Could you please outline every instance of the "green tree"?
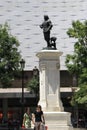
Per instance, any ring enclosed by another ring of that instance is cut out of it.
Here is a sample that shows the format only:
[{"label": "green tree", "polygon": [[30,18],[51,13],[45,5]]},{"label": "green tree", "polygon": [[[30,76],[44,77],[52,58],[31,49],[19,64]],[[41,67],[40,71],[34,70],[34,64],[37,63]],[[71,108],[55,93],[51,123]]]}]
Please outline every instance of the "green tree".
[{"label": "green tree", "polygon": [[33,77],[27,84],[27,86],[28,90],[29,90],[35,94],[37,95],[35,96],[39,96],[39,77],[37,77],[33,76]]},{"label": "green tree", "polygon": [[[77,102],[79,104],[84,104],[87,102],[86,99],[87,92],[86,94],[87,86],[87,21],[81,22],[77,20],[78,21],[73,21],[72,23],[72,27],[68,29],[67,34],[68,34],[70,38],[75,38],[76,41],[74,45],[74,53],[72,55],[68,54],[66,58],[66,65],[70,73],[77,76],[78,78],[78,87],[81,89],[77,90],[79,91],[75,93],[73,98],[72,99],[73,104],[75,104]],[[82,99],[81,101],[78,99]]]},{"label": "green tree", "polygon": [[77,92],[75,92],[73,97],[72,98],[71,104],[74,105],[76,104],[81,105],[85,108],[86,107],[87,109],[87,85],[83,84],[83,86],[81,83],[80,88]]},{"label": "green tree", "polygon": [[0,25],[0,87],[7,88],[7,87],[11,87],[11,83],[14,78],[14,76],[17,72],[19,69],[19,63],[20,57],[21,57],[19,52],[18,51],[19,42],[18,41],[16,38],[17,37],[12,36],[10,32],[9,31],[9,27],[7,23],[3,24],[5,25]]}]

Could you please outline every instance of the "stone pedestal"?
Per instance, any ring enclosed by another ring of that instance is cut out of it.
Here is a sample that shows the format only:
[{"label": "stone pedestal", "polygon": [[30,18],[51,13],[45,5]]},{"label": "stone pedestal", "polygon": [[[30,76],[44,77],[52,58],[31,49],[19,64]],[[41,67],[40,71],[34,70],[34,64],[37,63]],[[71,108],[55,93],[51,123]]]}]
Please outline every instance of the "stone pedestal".
[{"label": "stone pedestal", "polygon": [[46,121],[46,125],[48,126],[48,130],[55,130],[53,129],[58,130],[72,130],[72,128],[70,118],[70,113],[66,112],[46,112],[44,113]]},{"label": "stone pedestal", "polygon": [[60,59],[59,59],[62,54],[62,52],[60,52],[57,50],[42,50],[41,52],[37,53],[38,58],[39,56],[39,61],[40,77],[40,99],[39,103],[42,107],[44,111],[63,111],[63,108],[62,103],[60,99],[60,70],[59,72],[60,66]]},{"label": "stone pedestal", "polygon": [[62,112],[64,111],[63,108],[62,103],[60,97],[60,57],[62,54],[63,53],[57,50],[42,50],[42,51],[37,53],[36,55],[39,59],[39,63],[40,77],[40,100],[38,104],[40,104],[41,105],[44,112],[46,123],[47,127],[48,125],[48,130],[71,130],[72,126],[71,128],[70,113],[66,112]]}]

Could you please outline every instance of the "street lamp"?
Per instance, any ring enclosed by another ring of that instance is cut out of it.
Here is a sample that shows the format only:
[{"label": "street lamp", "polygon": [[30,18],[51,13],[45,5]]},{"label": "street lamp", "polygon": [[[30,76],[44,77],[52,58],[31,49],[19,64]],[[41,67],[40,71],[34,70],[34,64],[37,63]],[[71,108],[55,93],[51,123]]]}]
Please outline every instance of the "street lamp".
[{"label": "street lamp", "polygon": [[[22,95],[21,99],[22,111],[22,118],[23,120],[24,108],[24,71],[25,63],[24,59],[21,59],[20,63],[21,67],[22,77]],[[21,119],[21,123],[22,125],[22,121]]]}]

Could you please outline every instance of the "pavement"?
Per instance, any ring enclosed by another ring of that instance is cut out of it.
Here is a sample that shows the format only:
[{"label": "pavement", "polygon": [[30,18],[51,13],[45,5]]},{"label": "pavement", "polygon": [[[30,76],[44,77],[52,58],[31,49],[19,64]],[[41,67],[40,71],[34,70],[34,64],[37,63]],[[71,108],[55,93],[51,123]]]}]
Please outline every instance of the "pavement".
[{"label": "pavement", "polygon": [[73,130],[87,130],[87,128],[73,128]]}]

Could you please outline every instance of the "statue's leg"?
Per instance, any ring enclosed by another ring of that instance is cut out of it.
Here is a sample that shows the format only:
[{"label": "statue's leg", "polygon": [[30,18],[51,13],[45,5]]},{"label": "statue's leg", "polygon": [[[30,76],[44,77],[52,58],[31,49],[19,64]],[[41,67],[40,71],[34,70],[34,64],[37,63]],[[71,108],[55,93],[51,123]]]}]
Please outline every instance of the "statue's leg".
[{"label": "statue's leg", "polygon": [[48,31],[49,32],[45,32],[44,35],[44,39],[45,39],[47,43],[47,47],[50,47],[50,32]]},{"label": "statue's leg", "polygon": [[47,38],[46,36],[47,40],[46,38],[47,42],[47,47],[51,47],[51,44],[50,41],[51,43],[50,38],[50,31],[47,32]]},{"label": "statue's leg", "polygon": [[47,47],[52,47],[50,45],[50,41],[47,41]]}]

